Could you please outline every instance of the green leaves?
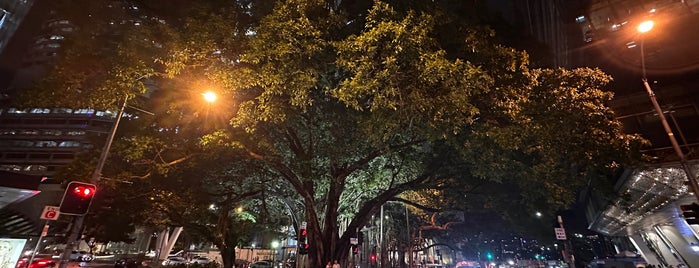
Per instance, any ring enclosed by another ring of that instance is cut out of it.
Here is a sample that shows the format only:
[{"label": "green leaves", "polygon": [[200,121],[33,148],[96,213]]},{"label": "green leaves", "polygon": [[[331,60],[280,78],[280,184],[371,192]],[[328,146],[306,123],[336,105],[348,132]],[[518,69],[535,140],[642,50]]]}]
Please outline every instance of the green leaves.
[{"label": "green leaves", "polygon": [[[343,8],[330,9],[326,1],[310,0],[277,1],[271,13],[254,13],[235,2],[197,2],[188,13],[175,8],[129,32],[134,34],[117,41],[113,55],[98,45],[98,40],[71,48],[45,85],[60,85],[60,93],[43,90],[46,100],[56,94],[58,104],[108,106],[124,96],[134,97],[145,90],[139,77],[154,77],[156,69],[167,75],[156,81],[160,89],[145,103],[156,110],[154,120],[141,118],[130,123],[142,123],[115,147],[122,165],[114,168],[114,173],[141,178],[149,185],[159,223],[187,223],[207,231],[201,224],[222,223],[214,239],[222,244],[227,232],[236,232],[223,223],[277,222],[281,205],[264,203],[267,197],[277,197],[302,208],[298,218],[308,222],[320,259],[335,259],[348,252],[337,245],[348,245],[349,234],[337,234],[341,219],[349,230],[362,227],[381,204],[406,191],[437,194],[433,196],[404,195],[414,201],[470,209],[491,209],[509,201],[513,213],[528,207],[564,207],[572,201],[575,191],[588,182],[607,181],[617,164],[632,162],[641,139],[623,133],[606,103],[612,95],[600,89],[611,79],[596,69],[530,69],[527,53],[498,44],[492,30],[467,24],[463,14],[444,10],[441,2],[399,2],[399,7],[376,1],[371,9],[348,14]],[[203,107],[194,105],[202,88],[220,91],[222,102]],[[245,200],[260,208],[249,217],[235,218],[230,213],[233,203]],[[214,203],[219,209],[211,211],[204,207]]]},{"label": "green leaves", "polygon": [[[388,133],[394,133],[412,125],[421,126],[449,133],[457,133],[466,124],[471,123],[479,110],[470,103],[470,95],[488,88],[489,81],[488,76],[476,67],[460,60],[447,60],[445,52],[438,47],[435,41],[429,34],[432,29],[432,17],[426,13],[418,15],[411,12],[402,17],[385,3],[378,2],[369,13],[364,31],[336,44],[338,51],[337,63],[349,74],[332,93],[337,98],[353,108],[360,110],[366,109],[384,119],[382,123],[389,126],[395,125],[395,130]],[[383,128],[374,124],[374,128]]]}]

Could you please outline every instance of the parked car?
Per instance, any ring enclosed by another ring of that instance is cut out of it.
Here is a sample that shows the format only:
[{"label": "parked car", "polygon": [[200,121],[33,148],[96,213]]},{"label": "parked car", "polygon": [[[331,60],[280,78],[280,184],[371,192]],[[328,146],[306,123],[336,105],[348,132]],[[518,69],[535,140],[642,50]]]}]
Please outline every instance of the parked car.
[{"label": "parked car", "polygon": [[169,257],[165,260],[162,263],[163,266],[178,265],[183,265],[187,264],[187,262],[185,258],[181,257],[173,256],[175,257]]},{"label": "parked car", "polygon": [[259,261],[257,262],[256,262],[251,265],[250,264],[250,268],[270,268],[274,267],[274,266],[271,261]]},{"label": "parked car", "polygon": [[29,264],[29,258],[23,258],[18,261],[16,265],[16,268],[48,268],[53,267],[56,263],[56,261],[50,257],[44,257],[40,258],[36,257],[32,260],[32,262],[33,263]]},{"label": "parked car", "polygon": [[127,258],[121,258],[123,259],[118,259],[115,263],[114,267],[117,268],[135,268],[139,266],[137,261],[133,259]]},{"label": "parked car", "polygon": [[207,258],[209,257],[201,256],[196,256],[191,260],[188,262],[191,264],[207,264],[211,262],[211,259]]},{"label": "parked car", "polygon": [[70,260],[74,261],[83,262],[89,262],[93,260],[94,260],[94,256],[88,252],[86,251],[72,251],[71,255],[70,256]]}]

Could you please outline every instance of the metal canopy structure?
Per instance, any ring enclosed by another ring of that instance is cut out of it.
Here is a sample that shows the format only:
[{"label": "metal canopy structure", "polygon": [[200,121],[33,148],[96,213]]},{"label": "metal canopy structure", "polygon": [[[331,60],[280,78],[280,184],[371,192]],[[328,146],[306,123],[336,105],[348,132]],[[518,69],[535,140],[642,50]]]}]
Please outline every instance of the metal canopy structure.
[{"label": "metal canopy structure", "polygon": [[24,200],[37,194],[41,191],[38,190],[39,184],[47,177],[33,175],[29,175],[0,170],[0,209],[10,204]]},{"label": "metal canopy structure", "polygon": [[[677,208],[682,204],[696,202],[695,198],[690,193],[685,173],[680,167],[670,166],[661,166],[652,168],[635,171],[620,184],[618,190],[622,197],[616,200],[604,209],[596,219],[590,224],[589,228],[604,234],[618,236],[630,235],[640,230],[648,229],[653,226],[671,223],[682,217]],[[691,163],[690,167],[697,171],[697,163]]]}]

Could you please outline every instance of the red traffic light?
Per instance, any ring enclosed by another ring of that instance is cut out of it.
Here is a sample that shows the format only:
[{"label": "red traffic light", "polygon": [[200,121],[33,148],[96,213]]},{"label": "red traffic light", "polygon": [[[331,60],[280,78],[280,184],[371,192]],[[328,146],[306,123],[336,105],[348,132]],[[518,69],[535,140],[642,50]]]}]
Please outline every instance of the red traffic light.
[{"label": "red traffic light", "polygon": [[60,210],[61,214],[74,215],[82,215],[86,214],[95,195],[96,191],[96,186],[92,184],[80,182],[71,182],[67,187],[60,205]]},{"label": "red traffic light", "polygon": [[83,185],[78,185],[80,186],[76,186],[73,188],[73,192],[77,195],[81,196],[84,198],[88,198],[94,195],[94,187],[91,187]]},{"label": "red traffic light", "polygon": [[300,234],[303,238],[304,237],[307,235],[307,229],[302,229],[300,230]]},{"label": "red traffic light", "polygon": [[372,253],[370,256],[370,260],[373,262],[376,261],[376,255]]}]

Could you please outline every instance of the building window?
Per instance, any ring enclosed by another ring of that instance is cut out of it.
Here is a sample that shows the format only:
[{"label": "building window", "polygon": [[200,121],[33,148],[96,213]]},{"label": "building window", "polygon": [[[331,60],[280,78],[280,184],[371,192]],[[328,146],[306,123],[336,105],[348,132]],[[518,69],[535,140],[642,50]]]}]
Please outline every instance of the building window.
[{"label": "building window", "polygon": [[53,141],[38,141],[34,144],[36,144],[36,147],[55,147],[57,146],[57,142]]},{"label": "building window", "polygon": [[72,141],[62,141],[64,142],[60,142],[58,146],[61,147],[79,147],[81,145],[80,142]]}]

